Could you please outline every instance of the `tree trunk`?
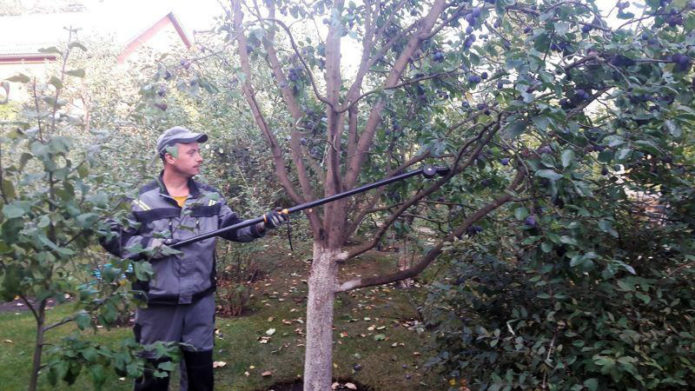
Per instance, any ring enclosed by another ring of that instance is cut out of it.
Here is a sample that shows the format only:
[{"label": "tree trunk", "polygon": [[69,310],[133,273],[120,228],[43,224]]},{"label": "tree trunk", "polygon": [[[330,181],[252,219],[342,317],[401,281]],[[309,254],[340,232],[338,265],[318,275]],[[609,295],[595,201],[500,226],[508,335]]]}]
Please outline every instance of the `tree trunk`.
[{"label": "tree trunk", "polygon": [[321,242],[315,240],[313,250],[313,260],[308,284],[309,288],[307,308],[306,339],[306,344],[304,374],[304,391],[325,391],[331,389],[332,373],[332,340],[333,310],[338,267],[336,261],[341,250],[328,248]]},{"label": "tree trunk", "polygon": [[44,327],[45,319],[45,313],[46,301],[44,300],[39,303],[37,311],[35,315],[37,327],[36,330],[36,337],[32,365],[32,370],[28,390],[33,391],[37,391],[39,373],[41,366],[42,351],[44,344],[44,339],[45,331]]}]

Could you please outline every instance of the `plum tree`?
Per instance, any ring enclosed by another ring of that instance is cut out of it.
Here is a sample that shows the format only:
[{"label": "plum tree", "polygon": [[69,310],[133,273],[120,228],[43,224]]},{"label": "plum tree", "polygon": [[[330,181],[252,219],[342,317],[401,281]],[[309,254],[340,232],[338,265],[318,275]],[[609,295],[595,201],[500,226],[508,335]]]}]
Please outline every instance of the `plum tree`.
[{"label": "plum tree", "polygon": [[[349,200],[341,200],[307,212],[314,243],[309,287],[304,385],[306,390],[325,390],[331,386],[333,300],[339,292],[414,278],[464,236],[480,240],[491,233],[496,218],[516,215],[522,234],[541,238],[561,213],[576,213],[590,224],[610,218],[601,214],[589,219],[578,205],[601,190],[600,166],[607,165],[625,173],[619,180],[654,192],[658,182],[679,170],[690,173],[689,128],[693,122],[691,74],[693,11],[685,2],[647,1],[642,17],[631,15],[625,1],[614,7],[621,24],[608,26],[607,15],[592,1],[397,1],[371,2],[319,1],[311,3],[280,1],[258,3],[233,0],[222,32],[235,46],[239,87],[272,159],[276,180],[295,204],[340,192],[385,175],[394,174],[423,162],[450,165],[450,173],[438,181],[404,184],[397,189],[384,189]],[[412,267],[379,276],[338,281],[339,265],[377,246],[387,232],[402,226],[404,212],[411,207],[426,215],[441,216],[445,213],[427,202],[441,197],[464,207],[459,213],[447,214],[450,230],[437,236]],[[544,239],[519,238],[528,246],[559,254],[556,261],[567,267],[599,263],[588,248],[580,246],[567,235],[550,234]],[[359,230],[369,230],[363,223],[371,215],[381,221],[367,241],[346,249],[345,245]],[[290,140],[282,142],[276,129],[286,129]],[[618,268],[612,259],[601,259],[606,269]],[[273,84],[264,84],[265,75],[272,75]],[[677,187],[686,193],[689,179]],[[613,232],[607,223],[600,223],[605,232]],[[309,32],[298,26],[320,26]],[[688,209],[686,201],[672,204]],[[311,119],[311,131],[302,125]]]}]

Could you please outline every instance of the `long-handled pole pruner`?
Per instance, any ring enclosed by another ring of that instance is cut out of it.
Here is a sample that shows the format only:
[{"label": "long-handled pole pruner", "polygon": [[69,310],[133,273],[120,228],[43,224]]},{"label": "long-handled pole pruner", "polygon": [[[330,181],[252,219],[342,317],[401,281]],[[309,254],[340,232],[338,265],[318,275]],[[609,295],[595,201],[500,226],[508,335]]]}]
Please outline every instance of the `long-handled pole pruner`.
[{"label": "long-handled pole pruner", "polygon": [[[364,192],[372,189],[378,187],[409,178],[421,174],[427,178],[431,178],[437,175],[444,176],[449,172],[449,167],[436,167],[428,165],[420,169],[407,172],[369,184],[364,185],[351,190],[340,193],[324,198],[297,205],[290,208],[279,211],[286,215],[325,204],[330,202]],[[242,222],[190,238],[170,245],[173,248],[179,248],[192,243],[219,235],[225,232],[236,230],[264,221],[265,217],[261,216],[253,219],[246,220]]]}]

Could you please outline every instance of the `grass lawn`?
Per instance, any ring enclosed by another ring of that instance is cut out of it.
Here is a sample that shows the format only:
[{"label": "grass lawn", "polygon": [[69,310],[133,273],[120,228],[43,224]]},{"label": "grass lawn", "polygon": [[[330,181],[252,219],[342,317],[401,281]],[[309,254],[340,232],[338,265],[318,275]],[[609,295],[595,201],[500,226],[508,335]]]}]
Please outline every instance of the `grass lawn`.
[{"label": "grass lawn", "polygon": [[[303,370],[306,297],[310,252],[308,244],[288,257],[285,243],[272,238],[271,244],[262,252],[255,255],[265,266],[266,276],[255,284],[249,315],[232,318],[217,318],[217,334],[214,359],[227,364],[215,370],[216,389],[242,391],[267,390],[275,383],[292,382],[302,375]],[[447,388],[445,380],[425,370],[424,363],[432,353],[427,351],[430,335],[418,326],[413,297],[421,295],[417,288],[406,290],[385,286],[339,294],[336,303],[334,330],[334,379],[350,379],[377,390],[438,390]],[[0,391],[23,390],[27,387],[30,369],[34,331],[34,320],[29,312],[7,312],[0,315]],[[384,270],[394,270],[395,261],[383,253],[370,253],[346,265],[342,273],[343,277],[358,274],[365,276]],[[132,334],[128,327],[109,330],[100,329],[95,336],[105,343],[117,341]],[[120,380],[114,373],[103,390],[132,390],[132,380]],[[58,390],[91,390],[89,376],[83,373],[72,388],[60,383]],[[57,320],[73,311],[71,304],[65,304],[49,311],[49,322]],[[48,332],[49,342],[71,331],[64,327]],[[52,389],[42,377],[41,390]]]}]

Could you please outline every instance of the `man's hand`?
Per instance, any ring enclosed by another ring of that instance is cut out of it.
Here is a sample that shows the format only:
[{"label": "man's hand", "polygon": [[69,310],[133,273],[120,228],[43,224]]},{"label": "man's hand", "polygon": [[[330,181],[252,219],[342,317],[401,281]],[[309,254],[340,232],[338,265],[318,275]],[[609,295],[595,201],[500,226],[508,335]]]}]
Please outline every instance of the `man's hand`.
[{"label": "man's hand", "polygon": [[167,256],[180,253],[176,249],[169,247],[179,241],[169,238],[153,238],[150,243],[148,250],[151,250],[151,259],[161,259]]},{"label": "man's hand", "polygon": [[257,224],[256,227],[258,231],[263,231],[266,227],[270,229],[276,228],[286,222],[288,219],[287,215],[283,213],[279,210],[276,210],[265,213],[263,217],[264,221]]}]

